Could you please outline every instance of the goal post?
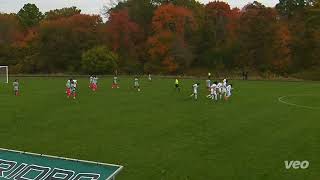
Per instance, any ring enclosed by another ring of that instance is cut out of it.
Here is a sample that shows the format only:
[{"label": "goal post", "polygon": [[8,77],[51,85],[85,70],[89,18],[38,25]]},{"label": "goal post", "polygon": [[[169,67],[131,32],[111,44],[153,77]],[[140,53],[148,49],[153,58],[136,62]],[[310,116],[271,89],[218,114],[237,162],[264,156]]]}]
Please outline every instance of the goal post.
[{"label": "goal post", "polygon": [[8,66],[0,66],[0,83],[8,83],[9,81],[9,71]]}]

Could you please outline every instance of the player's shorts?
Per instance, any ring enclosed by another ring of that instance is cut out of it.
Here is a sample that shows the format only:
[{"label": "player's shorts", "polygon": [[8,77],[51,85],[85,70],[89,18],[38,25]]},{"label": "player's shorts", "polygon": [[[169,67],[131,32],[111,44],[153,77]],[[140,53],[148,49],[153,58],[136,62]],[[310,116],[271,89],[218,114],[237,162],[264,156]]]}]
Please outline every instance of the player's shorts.
[{"label": "player's shorts", "polygon": [[71,89],[69,88],[66,89],[66,93],[69,97],[71,93]]},{"label": "player's shorts", "polygon": [[231,96],[231,92],[229,91],[227,91],[226,94],[227,97],[230,97]]},{"label": "player's shorts", "polygon": [[179,86],[179,84],[175,84],[175,87],[178,88]]},{"label": "player's shorts", "polygon": [[222,88],[221,92],[223,93],[227,93],[227,92],[226,88]]},{"label": "player's shorts", "polygon": [[135,83],[134,86],[135,87],[139,87],[139,83]]},{"label": "player's shorts", "polygon": [[18,87],[14,87],[14,91],[16,92],[20,90],[19,89]]}]

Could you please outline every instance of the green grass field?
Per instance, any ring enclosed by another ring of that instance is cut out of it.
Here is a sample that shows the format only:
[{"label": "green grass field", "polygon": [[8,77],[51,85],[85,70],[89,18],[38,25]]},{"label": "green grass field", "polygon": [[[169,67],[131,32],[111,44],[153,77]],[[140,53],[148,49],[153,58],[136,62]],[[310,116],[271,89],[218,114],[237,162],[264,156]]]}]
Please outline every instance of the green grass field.
[{"label": "green grass field", "polygon": [[[120,78],[120,89],[111,89],[111,78],[100,79],[100,90],[95,93],[88,90],[88,79],[79,79],[78,100],[67,99],[64,92],[65,78],[20,78],[21,94],[20,98],[13,96],[11,84],[0,86],[0,129],[1,147],[6,148],[73,158],[119,164],[125,167],[116,179],[123,180],[212,180],[216,179],[229,180],[317,180],[320,176],[320,82],[240,81],[234,81],[234,90],[232,99],[228,102],[221,102],[215,103],[205,98],[204,80],[202,80],[200,97],[197,102],[188,97],[191,92],[191,85],[196,80],[181,80],[182,88],[181,93],[174,92],[174,79],[155,79],[150,83],[146,79],[141,81],[142,91],[138,93],[132,89],[133,79]],[[310,162],[309,169],[285,169],[285,160],[306,160]],[[311,107],[307,108],[293,106],[279,102],[278,97],[289,96],[282,99],[289,103]]]}]

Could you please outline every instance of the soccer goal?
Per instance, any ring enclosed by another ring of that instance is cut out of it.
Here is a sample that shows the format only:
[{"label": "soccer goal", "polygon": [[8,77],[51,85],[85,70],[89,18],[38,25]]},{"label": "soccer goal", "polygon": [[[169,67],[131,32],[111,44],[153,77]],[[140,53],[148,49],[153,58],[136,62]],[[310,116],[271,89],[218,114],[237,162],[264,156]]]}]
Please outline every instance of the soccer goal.
[{"label": "soccer goal", "polygon": [[0,83],[8,83],[9,81],[9,79],[8,74],[9,74],[8,70],[8,66],[0,66]]}]

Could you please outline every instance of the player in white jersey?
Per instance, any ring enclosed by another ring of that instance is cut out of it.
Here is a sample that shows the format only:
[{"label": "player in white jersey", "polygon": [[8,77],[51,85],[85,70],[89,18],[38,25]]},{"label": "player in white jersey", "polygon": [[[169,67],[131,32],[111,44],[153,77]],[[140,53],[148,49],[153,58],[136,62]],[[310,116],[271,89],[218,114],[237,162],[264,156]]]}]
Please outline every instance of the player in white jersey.
[{"label": "player in white jersey", "polygon": [[70,83],[71,81],[70,86],[71,94],[73,97],[73,99],[76,99],[77,93],[76,94],[77,86],[77,80],[72,80],[71,78],[71,80]]},{"label": "player in white jersey", "polygon": [[91,75],[89,79],[89,88],[92,89],[93,82],[93,78],[95,78]]},{"label": "player in white jersey", "polygon": [[226,88],[226,92],[225,99],[226,101],[231,97],[232,93],[231,94],[232,88],[232,84],[228,84]]},{"label": "player in white jersey", "polygon": [[200,83],[195,83],[197,84],[193,84],[192,89],[193,87],[193,92],[190,96],[192,97],[193,95],[196,101],[198,98],[198,90]]},{"label": "player in white jersey", "polygon": [[210,89],[210,93],[207,97],[213,100],[216,100],[217,102],[217,91],[216,90],[217,82],[215,82],[211,85]]},{"label": "player in white jersey", "polygon": [[216,90],[216,91],[219,97],[219,99],[222,99],[222,87],[223,85],[221,82],[217,83]]},{"label": "player in white jersey", "polygon": [[72,81],[74,80],[71,79],[67,80],[66,85],[66,91],[67,97],[68,99],[71,95],[71,81]]},{"label": "player in white jersey", "polygon": [[19,96],[19,83],[17,78],[13,83],[13,88],[14,94],[15,96]]},{"label": "player in white jersey", "polygon": [[112,88],[119,88],[118,79],[118,77],[116,76],[114,76],[112,86]]},{"label": "player in white jersey", "polygon": [[209,91],[210,91],[211,85],[211,81],[212,80],[208,79],[206,81],[206,86]]},{"label": "player in white jersey", "polygon": [[74,84],[74,87],[77,88],[77,83],[78,81],[77,80],[73,80]]},{"label": "player in white jersey", "polygon": [[148,80],[151,81],[152,81],[152,78],[150,73],[148,76]]},{"label": "player in white jersey", "polygon": [[139,92],[140,90],[140,86],[138,77],[135,77],[134,82],[134,88],[138,90]]},{"label": "player in white jersey", "polygon": [[226,87],[227,89],[227,81],[228,83],[227,79],[224,79],[222,83],[222,88],[221,86],[222,91],[221,89],[221,95],[225,97],[227,92]]},{"label": "player in white jersey", "polygon": [[95,76],[93,78],[92,86],[92,90],[95,91],[98,89],[98,78],[99,77]]}]

